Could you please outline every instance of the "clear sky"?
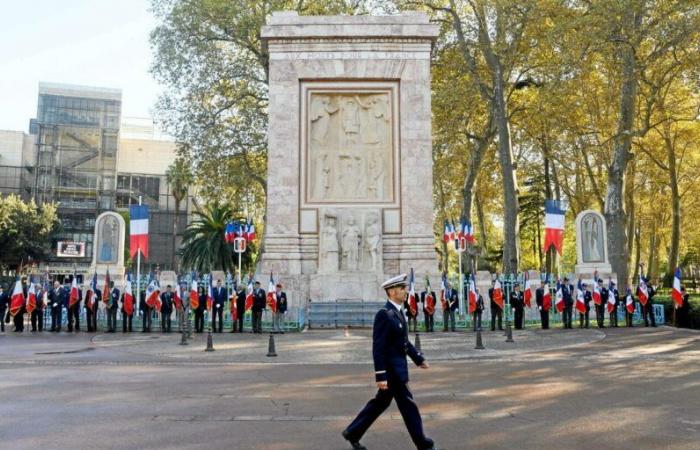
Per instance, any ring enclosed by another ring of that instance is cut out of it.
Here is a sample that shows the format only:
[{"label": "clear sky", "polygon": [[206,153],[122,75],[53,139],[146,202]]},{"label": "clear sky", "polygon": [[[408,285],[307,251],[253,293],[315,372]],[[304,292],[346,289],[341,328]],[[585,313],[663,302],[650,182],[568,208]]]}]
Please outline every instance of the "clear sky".
[{"label": "clear sky", "polygon": [[35,117],[39,81],[119,88],[123,90],[122,116],[152,117],[152,109],[160,89],[148,71],[152,58],[148,37],[156,22],[148,10],[150,0],[0,0],[0,129],[28,131],[29,119]]}]

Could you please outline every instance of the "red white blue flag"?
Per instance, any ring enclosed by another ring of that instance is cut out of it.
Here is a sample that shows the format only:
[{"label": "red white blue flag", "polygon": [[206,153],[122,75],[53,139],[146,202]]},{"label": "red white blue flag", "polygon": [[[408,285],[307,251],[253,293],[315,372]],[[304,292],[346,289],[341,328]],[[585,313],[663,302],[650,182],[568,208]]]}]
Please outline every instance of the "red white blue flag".
[{"label": "red white blue flag", "polygon": [[607,309],[608,313],[612,313],[615,307],[616,299],[615,287],[615,283],[610,279],[609,278],[608,291]]},{"label": "red white blue flag", "polygon": [[477,292],[476,292],[474,276],[471,274],[469,281],[468,304],[468,313],[471,314],[475,312],[477,305]]},{"label": "red white blue flag", "polygon": [[225,242],[230,244],[233,243],[235,236],[234,225],[232,222],[228,222],[225,227],[224,238]]},{"label": "red white blue flag", "polygon": [[30,281],[30,285],[28,290],[27,299],[27,303],[26,308],[28,313],[31,314],[35,310],[37,305],[37,301],[36,288],[34,283]]},{"label": "red white blue flag", "polygon": [[561,256],[563,249],[563,245],[565,218],[565,212],[561,207],[561,202],[554,200],[545,200],[545,225],[544,248],[544,252],[548,251],[551,246],[554,246],[559,254]]},{"label": "red white blue flag", "polygon": [[551,298],[551,294],[549,280],[545,281],[543,297],[543,310],[548,312],[551,307],[552,303]]},{"label": "red white blue flag", "polygon": [[267,306],[271,309],[272,313],[277,311],[277,299],[275,283],[273,277],[272,272],[271,272],[268,286],[267,299]]},{"label": "red white blue flag", "polygon": [[532,293],[528,275],[527,271],[525,271],[524,276],[524,301],[525,305],[529,308],[531,307],[531,303]]},{"label": "red white blue flag", "polygon": [[11,296],[10,307],[10,315],[15,316],[24,306],[24,296],[22,288],[21,280],[18,278],[16,282]]},{"label": "red white blue flag", "polygon": [[149,242],[148,238],[149,232],[149,207],[146,205],[132,205],[130,208],[130,255],[133,259],[139,249],[145,258],[148,258],[148,246]]},{"label": "red white blue flag", "polygon": [[582,284],[582,280],[579,278],[577,286],[576,308],[579,313],[583,314],[586,312],[586,308],[584,295],[584,290]]},{"label": "red white blue flag", "polygon": [[79,300],[80,298],[80,294],[75,273],[74,272],[71,287],[69,299],[69,307],[71,307],[76,304]]},{"label": "red white blue flag", "polygon": [[629,314],[633,314],[635,310],[634,301],[631,290],[628,287],[626,297],[626,307],[627,311]]},{"label": "red white blue flag", "polygon": [[411,315],[415,317],[417,313],[417,300],[416,296],[415,287],[414,272],[412,267],[410,271],[409,286],[409,293],[408,304],[410,311]]},{"label": "red white blue flag", "polygon": [[557,286],[555,296],[555,306],[557,310],[559,313],[563,312],[565,305],[563,299],[563,292],[562,285],[560,280],[557,281]]},{"label": "red white blue flag", "polygon": [[683,300],[683,296],[681,290],[681,271],[679,267],[675,268],[673,284],[672,296],[674,303],[677,308],[682,306]]},{"label": "red white blue flag", "polygon": [[132,292],[132,286],[131,277],[128,273],[127,278],[125,284],[124,301],[123,308],[127,315],[132,315],[134,311],[134,300]]},{"label": "red white blue flag", "polygon": [[193,274],[192,278],[192,282],[189,296],[190,298],[190,305],[192,309],[196,309],[199,307],[199,303],[198,284]]},{"label": "red white blue flag", "polygon": [[251,242],[255,240],[256,235],[255,226],[251,219],[250,221],[249,219],[247,226],[246,232],[246,236],[245,236],[248,242]]},{"label": "red white blue flag", "polygon": [[648,289],[645,281],[641,274],[639,276],[639,282],[637,290],[637,293],[640,303],[645,306],[647,303],[649,297],[648,293]]},{"label": "red white blue flag", "polygon": [[592,298],[595,305],[601,305],[602,301],[602,297],[600,289],[598,283],[598,279],[597,270],[596,272],[595,270],[593,283]]}]

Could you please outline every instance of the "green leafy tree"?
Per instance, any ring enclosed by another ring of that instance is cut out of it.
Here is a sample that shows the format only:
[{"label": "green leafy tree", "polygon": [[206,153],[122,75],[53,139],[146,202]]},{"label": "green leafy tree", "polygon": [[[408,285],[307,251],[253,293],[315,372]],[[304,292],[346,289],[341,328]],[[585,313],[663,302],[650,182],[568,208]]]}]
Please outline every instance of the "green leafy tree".
[{"label": "green leafy tree", "polygon": [[[204,273],[214,270],[221,270],[236,273],[238,266],[238,257],[232,245],[225,242],[224,237],[225,226],[230,221],[242,221],[243,217],[235,217],[232,210],[229,206],[211,203],[193,212],[194,218],[187,227],[183,235],[183,242],[179,252],[181,256],[183,268]],[[242,265],[244,270],[250,267],[256,249],[251,246],[242,256]]]},{"label": "green leafy tree", "polygon": [[175,219],[173,222],[173,249],[171,266],[173,270],[177,270],[176,263],[176,253],[178,224],[181,202],[186,199],[189,187],[193,181],[193,177],[189,163],[183,157],[178,157],[169,167],[166,172],[166,179],[175,202]]},{"label": "green leafy tree", "polygon": [[57,231],[58,225],[57,206],[53,204],[44,204],[39,207],[32,201],[24,202],[17,195],[11,195],[4,197],[0,197],[0,266],[6,266],[12,268],[19,268],[21,264],[33,261],[40,261],[51,253],[51,237]]}]

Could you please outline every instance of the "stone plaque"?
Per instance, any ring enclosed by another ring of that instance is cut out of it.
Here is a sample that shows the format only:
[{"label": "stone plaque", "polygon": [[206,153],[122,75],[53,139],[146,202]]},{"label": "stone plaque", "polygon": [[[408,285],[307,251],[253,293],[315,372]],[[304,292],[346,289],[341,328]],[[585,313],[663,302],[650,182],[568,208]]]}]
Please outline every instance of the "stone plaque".
[{"label": "stone plaque", "polygon": [[123,285],[124,275],[125,222],[122,216],[115,212],[108,211],[101,214],[96,218],[93,242],[93,251],[91,267],[88,272],[88,276],[93,273],[97,273],[98,277],[98,282],[102,282],[108,270],[111,280],[115,281],[115,285]]},{"label": "stone plaque", "polygon": [[576,237],[577,255],[576,276],[580,276],[585,279],[593,279],[593,275],[597,271],[599,277],[605,278],[610,275],[612,270],[608,260],[607,249],[607,236],[605,219],[603,215],[593,210],[587,210],[578,214],[576,221]]},{"label": "stone plaque", "polygon": [[395,104],[396,87],[394,83],[336,83],[310,82],[304,84],[304,107],[302,113],[305,126],[304,131],[303,158],[304,200],[306,205],[340,204],[392,204],[397,201],[395,178],[398,149],[394,139],[396,121]]}]

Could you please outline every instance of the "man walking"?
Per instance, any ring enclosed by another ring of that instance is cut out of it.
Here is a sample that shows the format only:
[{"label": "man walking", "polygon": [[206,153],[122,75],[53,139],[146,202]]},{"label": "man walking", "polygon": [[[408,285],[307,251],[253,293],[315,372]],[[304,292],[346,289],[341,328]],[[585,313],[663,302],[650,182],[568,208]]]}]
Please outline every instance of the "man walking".
[{"label": "man walking", "polygon": [[375,373],[375,379],[378,389],[376,396],[370,400],[352,423],[342,432],[342,436],[350,443],[353,449],[358,450],[366,449],[359,441],[372,424],[387,408],[394,398],[416,448],[420,450],[435,448],[433,441],[424,435],[420,413],[407,384],[409,380],[406,356],[410,357],[416,365],[427,370],[429,366],[422,354],[418,352],[408,339],[408,328],[405,314],[401,306],[406,296],[407,275],[403,274],[385,281],[382,285],[389,299],[384,307],[377,312],[374,322],[373,335],[373,354]]}]

